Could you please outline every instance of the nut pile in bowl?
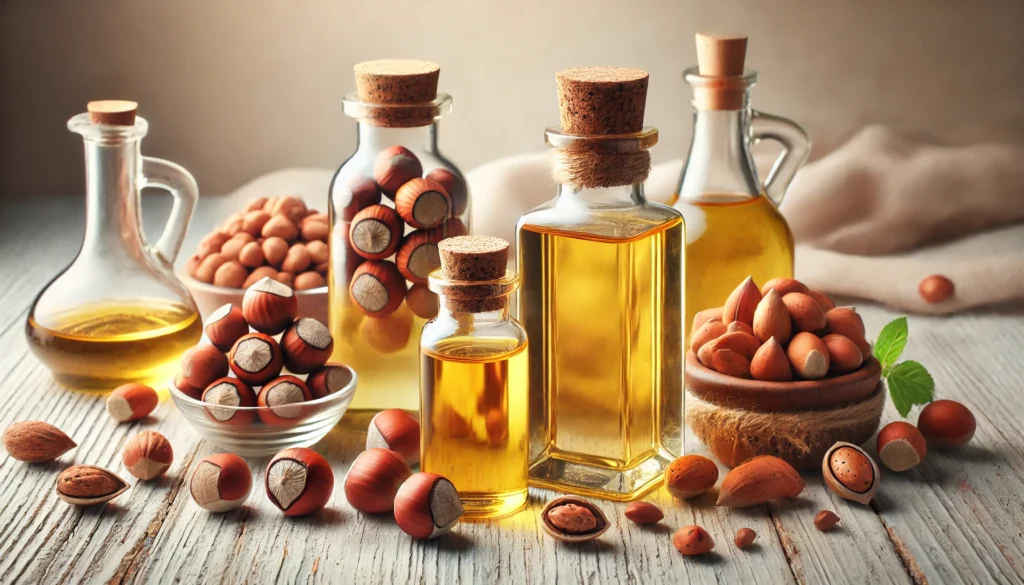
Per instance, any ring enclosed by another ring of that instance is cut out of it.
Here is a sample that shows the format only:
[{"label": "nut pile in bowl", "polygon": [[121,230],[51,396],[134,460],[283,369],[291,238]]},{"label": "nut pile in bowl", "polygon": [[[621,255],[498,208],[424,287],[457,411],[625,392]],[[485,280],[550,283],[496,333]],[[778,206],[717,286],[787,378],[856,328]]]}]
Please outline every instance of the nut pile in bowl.
[{"label": "nut pile in bowl", "polygon": [[262,197],[249,202],[242,211],[231,215],[212,233],[204,237],[196,254],[189,258],[186,268],[189,275],[200,282],[233,289],[247,288],[266,276],[300,291],[325,287],[328,265],[328,214],[309,209],[301,198],[289,196],[270,198]]},{"label": "nut pile in bowl", "polygon": [[760,290],[750,276],[731,293],[723,307],[702,311],[695,316],[689,348],[704,366],[729,376],[776,382],[786,382],[794,380],[816,380],[848,374],[858,369],[871,356],[871,347],[866,340],[864,323],[853,308],[836,306],[827,295],[810,289],[795,279],[781,278],[769,280]]}]

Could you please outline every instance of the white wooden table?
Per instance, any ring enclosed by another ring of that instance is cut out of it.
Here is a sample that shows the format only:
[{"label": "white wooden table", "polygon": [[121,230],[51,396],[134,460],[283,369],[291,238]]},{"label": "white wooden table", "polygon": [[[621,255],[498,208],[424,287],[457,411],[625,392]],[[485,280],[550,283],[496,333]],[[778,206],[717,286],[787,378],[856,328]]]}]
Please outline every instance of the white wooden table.
[{"label": "white wooden table", "polygon": [[[26,347],[23,326],[33,296],[75,255],[83,231],[82,197],[24,198],[0,210],[0,429],[18,420],[42,419],[66,431],[80,445],[55,463],[27,465],[0,453],[0,583],[130,582],[547,583],[1020,583],[1024,580],[1024,317],[1018,313],[978,313],[946,319],[912,317],[908,357],[924,362],[936,379],[938,396],[964,401],[978,417],[978,431],[969,446],[954,452],[931,451],[922,466],[903,474],[884,473],[880,491],[869,508],[832,496],[818,474],[806,474],[807,489],[799,498],[743,510],[717,509],[709,496],[690,504],[674,502],[661,490],[651,497],[666,509],[666,519],[653,529],[634,526],[622,517],[623,504],[600,503],[613,526],[600,540],[575,547],[556,542],[541,532],[537,512],[550,493],[534,492],[529,509],[501,522],[464,523],[446,537],[426,542],[415,542],[399,531],[392,518],[361,515],[349,507],[339,486],[348,466],[361,449],[365,436],[337,429],[315,447],[330,459],[339,482],[328,508],[309,518],[285,519],[267,500],[261,489],[264,461],[249,460],[255,476],[254,492],[243,509],[219,516],[202,511],[189,497],[186,480],[197,461],[215,450],[199,439],[169,401],[163,402],[150,422],[116,425],[106,416],[102,397],[71,393],[57,387]],[[58,471],[73,463],[96,464],[119,472],[134,485],[110,505],[82,509],[67,505],[53,494]],[[158,430],[171,440],[177,458],[165,479],[139,483],[122,469],[121,451],[126,439],[146,428]],[[676,528],[693,522],[704,526],[718,543],[713,555],[684,559],[671,547],[671,534]],[[225,202],[210,197],[201,204],[186,251],[225,213]],[[816,511],[832,509],[842,518],[839,530],[820,534],[811,523]],[[757,546],[742,552],[731,544],[736,530],[746,526],[758,531]],[[873,333],[894,315],[870,306],[860,309]],[[146,211],[151,234],[168,208],[160,202]],[[898,418],[890,404],[883,422]]]}]

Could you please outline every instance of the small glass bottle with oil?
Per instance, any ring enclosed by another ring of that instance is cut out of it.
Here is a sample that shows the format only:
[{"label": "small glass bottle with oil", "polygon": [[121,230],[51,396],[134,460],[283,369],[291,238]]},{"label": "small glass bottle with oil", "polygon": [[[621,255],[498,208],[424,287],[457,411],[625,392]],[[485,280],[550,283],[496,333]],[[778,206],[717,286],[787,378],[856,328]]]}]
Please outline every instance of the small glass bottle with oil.
[{"label": "small glass bottle with oil", "polygon": [[468,518],[493,518],[513,513],[526,503],[528,478],[528,346],[526,332],[510,313],[511,296],[519,284],[517,274],[506,268],[509,243],[497,237],[466,236],[444,240],[439,244],[441,267],[429,276],[430,289],[440,296],[439,315],[424,326],[420,340],[421,362],[421,453],[420,464],[422,471],[444,475],[457,488]]},{"label": "small glass bottle with oil", "polygon": [[[685,71],[685,80],[693,87],[694,129],[688,159],[681,176],[674,206],[683,214],[686,222],[686,337],[688,341],[694,315],[700,311],[721,306],[735,286],[749,276],[762,284],[774,277],[793,277],[793,237],[778,207],[789,184],[809,154],[808,137],[798,125],[784,118],[753,110],[750,106],[750,91],[757,79],[757,72],[744,68],[747,38],[697,34],[698,66]],[[762,140],[778,141],[784,149],[762,187],[750,148],[751,144]]]},{"label": "small glass bottle with oil", "polygon": [[[202,337],[202,325],[197,307],[184,285],[173,275],[172,266],[183,241],[199,193],[195,181],[185,169],[173,163],[140,155],[140,143],[149,128],[145,119],[136,116],[136,103],[121,101],[90,102],[87,112],[70,119],[67,127],[84,138],[86,169],[86,226],[83,244],[75,261],[42,290],[31,307],[25,328],[31,351],[52,371],[58,383],[75,390],[107,391],[127,382],[141,382],[161,388],[170,380],[182,354]],[[142,231],[140,212],[140,190],[149,186],[169,191],[176,199],[162,237],[153,245],[148,244]]]},{"label": "small glass bottle with oil", "polygon": [[518,223],[518,265],[523,284],[519,294],[518,314],[530,338],[531,484],[556,490],[622,501],[637,499],[659,484],[665,467],[681,453],[683,401],[682,286],[684,226],[682,216],[672,208],[647,201],[642,187],[650,168],[649,148],[657,142],[657,129],[643,126],[648,75],[639,69],[592,67],[560,71],[557,76],[562,128],[547,130],[547,142],[556,149],[554,173],[558,188],[556,198],[525,214]]}]

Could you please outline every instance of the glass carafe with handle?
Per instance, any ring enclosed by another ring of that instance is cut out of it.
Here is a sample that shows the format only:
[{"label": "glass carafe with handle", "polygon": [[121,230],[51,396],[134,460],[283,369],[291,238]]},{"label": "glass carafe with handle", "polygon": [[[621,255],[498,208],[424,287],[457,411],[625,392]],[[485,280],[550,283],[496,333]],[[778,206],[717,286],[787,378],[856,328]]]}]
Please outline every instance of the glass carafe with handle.
[{"label": "glass carafe with handle", "polygon": [[[69,119],[68,128],[84,138],[86,170],[86,226],[83,244],[75,260],[39,293],[29,313],[25,332],[35,355],[50,368],[58,383],[76,390],[106,391],[132,381],[163,387],[170,378],[182,353],[201,338],[202,326],[197,307],[184,285],[173,275],[172,264],[178,254],[198,198],[196,181],[185,169],[171,162],[140,155],[140,143],[148,128],[147,121],[135,115],[137,106],[132,102],[108,101],[89,103],[89,111]],[[161,237],[152,246],[143,235],[139,192],[145,187],[164,189],[175,197],[169,219]]]},{"label": "glass carafe with handle", "polygon": [[[686,225],[686,337],[688,341],[694,317],[700,311],[722,306],[731,291],[749,275],[760,285],[773,278],[793,276],[793,238],[788,226],[778,209],[787,188],[809,153],[810,143],[802,128],[790,120],[750,108],[750,91],[757,79],[757,72],[744,68],[747,39],[743,37],[726,37],[697,34],[698,65],[684,72],[686,82],[693,88],[694,130],[688,158],[683,170],[674,205],[684,216]],[[777,142],[784,148],[762,185],[750,147],[763,139]]]}]

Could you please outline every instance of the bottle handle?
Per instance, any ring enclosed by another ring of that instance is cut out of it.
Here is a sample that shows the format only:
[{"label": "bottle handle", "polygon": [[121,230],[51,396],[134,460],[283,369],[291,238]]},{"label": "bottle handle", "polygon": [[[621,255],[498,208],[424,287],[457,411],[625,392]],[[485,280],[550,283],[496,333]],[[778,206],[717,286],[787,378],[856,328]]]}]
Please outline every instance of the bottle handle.
[{"label": "bottle handle", "polygon": [[767,195],[776,205],[780,205],[788,188],[796,173],[808,157],[810,150],[810,141],[802,127],[789,119],[754,110],[751,117],[751,140],[753,145],[763,140],[772,140],[782,145],[783,151],[773,165],[763,186]]},{"label": "bottle handle", "polygon": [[181,166],[166,160],[143,156],[141,188],[152,187],[168,191],[174,198],[173,207],[163,232],[155,245],[151,248],[159,258],[169,265],[173,264],[182,246],[193,213],[198,201],[198,186],[192,175]]}]

